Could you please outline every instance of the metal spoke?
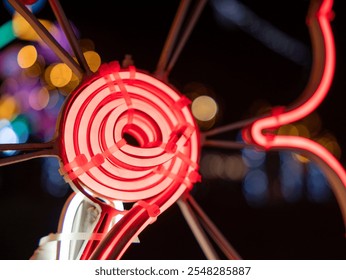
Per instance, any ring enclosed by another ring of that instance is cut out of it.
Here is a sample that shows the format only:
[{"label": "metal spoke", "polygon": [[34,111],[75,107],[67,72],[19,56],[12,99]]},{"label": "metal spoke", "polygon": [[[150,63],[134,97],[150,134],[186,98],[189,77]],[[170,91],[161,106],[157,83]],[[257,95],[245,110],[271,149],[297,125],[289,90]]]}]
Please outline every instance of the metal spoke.
[{"label": "metal spoke", "polygon": [[[182,0],[178,9],[174,20],[167,38],[159,60],[155,73],[158,78],[166,79],[168,75],[171,71],[176,63],[188,39],[191,34],[194,27],[207,1],[205,0],[198,0],[192,12],[190,17],[184,27],[184,31],[181,31],[191,0]],[[179,34],[180,38],[178,39]]]},{"label": "metal spoke", "polygon": [[215,260],[219,259],[219,258],[216,253],[206,235],[198,221],[198,220],[190,206],[185,200],[181,199],[180,198],[177,202],[177,203],[184,217],[195,237],[205,255],[207,259],[211,260]]},{"label": "metal spoke", "polygon": [[201,144],[205,147],[225,148],[228,149],[235,149],[252,148],[255,146],[244,143],[232,141],[213,140],[206,140]]},{"label": "metal spoke", "polygon": [[79,44],[76,36],[72,28],[70,23],[65,14],[64,11],[61,6],[59,0],[49,0],[50,5],[57,19],[59,24],[62,28],[67,38],[80,66],[81,66],[86,74],[89,75],[92,73],[87,63]]},{"label": "metal spoke", "polygon": [[203,133],[204,137],[207,137],[216,135],[224,133],[230,131],[243,128],[251,124],[256,120],[260,118],[258,117],[254,118],[253,118],[240,121],[226,125],[215,128]]},{"label": "metal spoke", "polygon": [[174,66],[176,62],[192,31],[199,17],[202,12],[205,5],[207,1],[205,0],[199,0],[194,11],[193,10],[193,14],[190,19],[179,42],[176,47],[171,59],[168,65],[165,73],[164,76],[168,76],[169,72],[170,73]]},{"label": "metal spoke", "polygon": [[241,258],[240,256],[230,243],[227,240],[224,236],[206,214],[194,199],[191,195],[188,195],[186,199],[190,204],[193,209],[199,217],[201,220],[204,227],[207,231],[208,233],[219,247],[228,259],[233,260],[240,260]]},{"label": "metal spoke", "polygon": [[168,60],[170,56],[177,38],[183,22],[185,18],[188,8],[190,4],[191,0],[181,0],[180,4],[175,17],[168,35],[159,60],[156,71],[155,72],[158,77],[162,77],[163,74],[168,62]]},{"label": "metal spoke", "polygon": [[41,38],[52,50],[67,66],[71,68],[71,69],[76,75],[79,79],[83,79],[83,71],[76,61],[72,57],[55,39],[40,22],[20,0],[8,0],[9,2],[18,13],[22,15],[33,28]]},{"label": "metal spoke", "polygon": [[50,149],[54,148],[54,142],[50,142],[46,143],[27,143],[9,144],[0,144],[0,151],[6,151],[10,150],[23,151],[37,150]]},{"label": "metal spoke", "polygon": [[2,158],[0,158],[0,167],[3,166],[9,165],[29,160],[36,158],[43,157],[57,157],[55,150],[51,149],[52,150],[43,150],[30,153],[13,156]]}]

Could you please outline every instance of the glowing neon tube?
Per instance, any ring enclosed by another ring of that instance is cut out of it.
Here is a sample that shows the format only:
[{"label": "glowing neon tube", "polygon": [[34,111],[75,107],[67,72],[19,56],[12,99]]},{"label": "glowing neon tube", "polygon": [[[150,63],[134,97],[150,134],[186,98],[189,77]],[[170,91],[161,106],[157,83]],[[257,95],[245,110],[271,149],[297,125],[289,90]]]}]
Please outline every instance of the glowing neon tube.
[{"label": "glowing neon tube", "polygon": [[[309,26],[313,41],[314,57],[313,69],[309,83],[306,88],[304,95],[308,97],[304,102],[296,104],[293,108],[286,111],[275,110],[271,116],[262,118],[256,121],[249,127],[243,130],[244,138],[246,142],[254,144],[268,150],[271,149],[291,149],[305,152],[318,158],[320,163],[327,166],[328,171],[327,176],[330,180],[331,185],[337,198],[344,217],[344,221],[346,224],[346,191],[340,191],[340,182],[344,188],[346,185],[346,175],[345,170],[340,163],[329,151],[319,144],[309,139],[295,136],[273,135],[272,131],[284,125],[300,120],[314,111],[325,98],[330,88],[334,74],[335,66],[335,47],[333,35],[329,21],[332,17],[333,0],[323,0],[323,3],[312,2],[307,22]],[[333,175],[329,172],[335,173],[339,179],[339,183],[332,179]]]},{"label": "glowing neon tube", "polygon": [[[100,67],[100,71],[80,86],[67,100],[60,117],[59,134],[61,166],[60,172],[71,186],[91,198],[94,202],[118,200],[135,203],[132,209],[128,211],[97,247],[96,251],[92,255],[96,242],[89,242],[81,259],[94,258],[120,258],[135,237],[160,214],[172,204],[199,179],[198,166],[200,146],[198,130],[189,108],[189,100],[180,94],[176,90],[155,78],[132,67],[122,70],[116,62]],[[96,232],[104,232],[105,227],[116,213],[109,212],[108,205],[98,202],[102,209],[101,218],[95,228]],[[134,139],[136,143],[126,143],[126,134]]]}]

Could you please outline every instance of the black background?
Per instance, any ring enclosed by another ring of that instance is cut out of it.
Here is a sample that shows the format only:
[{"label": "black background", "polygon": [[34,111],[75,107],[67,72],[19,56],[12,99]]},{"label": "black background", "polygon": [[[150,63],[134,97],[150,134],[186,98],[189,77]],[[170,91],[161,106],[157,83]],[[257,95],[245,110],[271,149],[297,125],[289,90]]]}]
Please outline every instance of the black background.
[{"label": "black background", "polygon": [[[273,105],[287,105],[297,98],[308,80],[310,66],[300,66],[272,51],[252,37],[237,28],[224,28],[216,21],[211,5],[207,4],[199,21],[170,76],[171,83],[183,92],[186,85],[191,82],[201,82],[214,90],[222,115],[216,125],[220,125],[240,120],[247,116],[249,108],[262,99]],[[281,201],[271,203],[263,207],[249,207],[242,195],[240,183],[218,180],[207,180],[197,186],[192,193],[244,259],[346,259],[346,245],[344,228],[339,210],[335,200],[321,204],[312,203],[305,200],[292,204]],[[125,54],[132,54],[137,68],[150,71],[154,70],[179,1],[65,1],[60,1],[67,15],[79,30],[82,38],[92,39],[104,62],[123,59]],[[40,179],[40,159],[0,168],[0,259],[28,259],[36,247],[40,237],[56,231],[59,215],[66,198],[55,198],[42,191]],[[141,244],[132,246],[125,255],[125,259],[204,259],[203,255],[180,213],[178,208],[174,205],[140,235]],[[335,37],[337,53],[336,75],[330,93],[318,110],[323,122],[323,128],[334,133],[343,151],[346,143],[344,108],[345,72],[346,68],[345,13],[340,0],[333,5],[336,16],[332,24]],[[304,22],[309,1],[251,1],[242,1],[259,16],[267,20],[281,30],[310,47],[309,34]],[[53,19],[48,3],[37,17]],[[10,15],[0,6],[1,23],[10,19]],[[224,139],[231,136],[225,134]]]}]

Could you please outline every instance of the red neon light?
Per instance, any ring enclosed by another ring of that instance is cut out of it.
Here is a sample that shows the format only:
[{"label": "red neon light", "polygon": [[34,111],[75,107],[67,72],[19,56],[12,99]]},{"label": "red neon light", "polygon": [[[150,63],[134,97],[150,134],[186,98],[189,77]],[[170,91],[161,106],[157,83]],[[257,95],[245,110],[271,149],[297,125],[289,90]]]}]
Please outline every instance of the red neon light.
[{"label": "red neon light", "polygon": [[334,74],[335,64],[335,48],[333,36],[329,21],[332,16],[332,10],[333,0],[324,0],[321,4],[316,13],[308,23],[313,28],[316,23],[323,37],[324,52],[318,55],[324,56],[324,65],[322,74],[320,78],[319,82],[309,98],[301,105],[288,111],[274,114],[271,116],[260,119],[256,121],[248,128],[244,129],[244,135],[245,141],[259,146],[266,149],[275,149],[286,148],[306,151],[316,156],[322,160],[338,175],[344,186],[346,186],[346,174],[344,168],[332,154],[321,145],[309,139],[293,136],[274,135],[267,132],[280,127],[280,126],[294,122],[303,118],[315,110],[320,104],[326,96],[330,88]]},{"label": "red neon light", "polygon": [[[136,202],[133,208],[127,212],[123,218],[98,246],[92,258],[120,258],[134,237],[172,204],[199,179],[198,170],[199,150],[199,134],[188,105],[187,99],[170,87],[157,79],[131,67],[127,70],[121,69],[116,62],[100,67],[99,72],[72,94],[67,101],[60,119],[60,140],[61,173],[69,183],[95,201],[94,197],[107,201],[117,200]],[[104,212],[95,230],[103,232],[114,214],[108,205],[102,205]],[[89,242],[85,250],[82,258],[89,258],[95,247],[95,242]],[[137,140],[138,146],[130,145],[123,137],[127,133]]]},{"label": "red neon light", "polygon": [[37,2],[37,0],[21,0],[21,2],[25,5],[31,5]]}]

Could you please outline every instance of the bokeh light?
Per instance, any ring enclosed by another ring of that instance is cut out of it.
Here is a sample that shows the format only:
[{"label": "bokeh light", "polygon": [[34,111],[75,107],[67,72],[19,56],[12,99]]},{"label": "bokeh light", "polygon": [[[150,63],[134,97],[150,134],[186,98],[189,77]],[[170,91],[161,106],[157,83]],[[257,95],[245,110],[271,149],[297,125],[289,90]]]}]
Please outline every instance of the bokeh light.
[{"label": "bokeh light", "polygon": [[24,46],[18,53],[17,60],[19,66],[24,69],[33,66],[37,59],[37,53],[36,48],[32,45],[26,45],[28,46]]},{"label": "bokeh light", "polygon": [[18,138],[18,142],[20,143],[24,143],[27,142],[28,138],[29,138],[30,132],[29,124],[27,118],[23,115],[18,115],[11,123],[12,127]]},{"label": "bokeh light", "polygon": [[242,150],[242,157],[246,165],[251,168],[255,168],[259,167],[264,164],[266,157],[266,153],[262,151],[257,151],[259,150],[248,148],[246,148]]},{"label": "bokeh light", "polygon": [[0,49],[4,47],[15,39],[16,37],[13,30],[12,25],[12,21],[9,21],[0,26],[0,35],[1,33],[0,40]]},{"label": "bokeh light", "polygon": [[58,171],[60,167],[59,163],[57,158],[43,158],[42,171],[41,180],[43,189],[48,193],[53,196],[56,197],[62,197],[66,195],[68,193],[69,189],[69,185],[64,181],[62,176],[60,175]]},{"label": "bokeh light", "polygon": [[332,195],[328,182],[325,176],[319,167],[315,163],[311,162],[307,165],[308,174],[307,177],[307,195],[309,200],[313,202],[319,202],[317,203],[325,202],[329,201],[331,199]]},{"label": "bokeh light", "polygon": [[38,111],[43,109],[48,105],[50,96],[48,91],[47,88],[43,87],[41,88],[36,88],[32,91],[30,92],[29,97],[29,103],[30,105],[33,109]]},{"label": "bokeh light", "polygon": [[[17,13],[15,13],[13,17],[13,25],[12,23],[14,33],[17,37],[18,38],[22,40],[33,41],[42,41],[36,32],[26,20],[26,19]],[[47,20],[39,20],[40,22],[48,31],[52,33],[54,28],[54,24]]]},{"label": "bokeh light", "polygon": [[268,197],[268,179],[266,174],[263,170],[259,169],[253,169],[255,170],[250,170],[246,175],[243,182],[243,193],[249,205],[256,206],[260,206],[264,205],[267,201]]},{"label": "bokeh light", "polygon": [[92,72],[96,72],[99,68],[101,64],[101,58],[99,54],[97,52],[93,51],[87,51],[83,53],[89,67]]},{"label": "bokeh light", "polygon": [[225,158],[224,163],[224,171],[225,179],[232,180],[230,181],[235,181],[242,180],[244,176],[247,171],[247,167],[244,163],[241,156],[239,155],[230,155]]},{"label": "bokeh light", "polygon": [[242,159],[241,155],[227,155],[215,153],[206,153],[202,158],[200,164],[200,169],[204,179],[222,179],[232,181],[238,181],[242,180],[247,170],[247,168]]},{"label": "bokeh light", "polygon": [[303,196],[304,182],[304,169],[303,164],[295,160],[293,153],[285,151],[281,151],[279,154],[281,163],[280,169],[280,173],[281,193],[285,201],[290,202],[296,202],[300,200]]},{"label": "bokeh light", "polygon": [[[40,11],[44,6],[47,0],[27,0],[33,3],[30,5],[28,5],[28,7],[34,14]],[[8,1],[9,0],[4,0],[2,1],[6,9],[12,14],[14,13],[14,9]]]},{"label": "bokeh light", "polygon": [[71,80],[68,83],[68,84],[60,88],[60,92],[65,95],[67,95],[71,93],[80,83],[80,79],[73,73],[72,74]]},{"label": "bokeh light", "polygon": [[335,136],[328,132],[326,132],[320,136],[317,140],[317,142],[323,146],[331,152],[335,157],[340,158],[341,156],[341,149],[337,141]]},{"label": "bokeh light", "polygon": [[218,109],[217,103],[216,102],[212,97],[204,95],[202,95],[193,100],[191,107],[192,113],[197,120],[202,121],[208,121],[212,120],[216,116]]},{"label": "bokeh light", "polygon": [[63,87],[65,86],[71,81],[72,77],[72,70],[64,63],[58,63],[53,66],[50,72],[49,78],[52,85],[53,85],[56,87]]},{"label": "bokeh light", "polygon": [[[18,137],[12,127],[10,122],[8,120],[0,119],[0,144],[7,144],[12,143],[10,144],[18,143],[19,141]],[[0,152],[0,154],[2,154],[6,156],[10,156],[16,153],[16,151],[3,151],[5,152]]]},{"label": "bokeh light", "polygon": [[6,48],[1,52],[0,53],[0,77],[5,78],[10,77],[14,77],[21,73],[22,69],[19,66],[17,62],[17,56],[21,46],[17,45],[11,45]]},{"label": "bokeh light", "polygon": [[0,100],[0,119],[5,119],[10,120],[15,117],[19,109],[18,106],[16,99],[12,96],[4,95],[6,96],[1,97]]},{"label": "bokeh light", "polygon": [[307,65],[309,54],[308,48],[301,42],[285,33],[269,22],[259,16],[240,1],[236,0],[213,0],[211,3],[215,12],[215,16],[219,23],[224,26],[233,28],[235,26],[252,36],[268,48],[300,65]]}]

